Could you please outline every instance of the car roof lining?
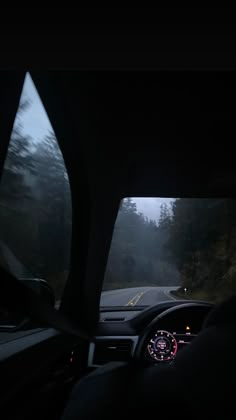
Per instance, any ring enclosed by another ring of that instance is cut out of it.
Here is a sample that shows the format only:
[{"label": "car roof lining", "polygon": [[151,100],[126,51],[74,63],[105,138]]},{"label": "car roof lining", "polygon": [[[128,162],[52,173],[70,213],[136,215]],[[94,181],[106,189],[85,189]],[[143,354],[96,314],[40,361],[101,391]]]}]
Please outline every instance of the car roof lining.
[{"label": "car roof lining", "polygon": [[[170,196],[203,195],[208,196],[234,194],[236,178],[230,144],[235,133],[234,122],[236,85],[234,72],[185,72],[144,72],[107,72],[61,71],[45,74],[49,81],[46,88],[43,74],[32,74],[40,91],[45,98],[45,105],[58,132],[56,125],[61,124],[57,116],[60,104],[64,107],[61,114],[66,122],[65,131],[72,127],[73,135],[76,139],[74,143],[74,151],[78,157],[81,152],[86,165],[89,187],[97,197],[109,193],[120,197],[131,196]],[[59,98],[56,109],[48,100],[54,89]],[[170,84],[169,95],[166,95],[166,86]],[[64,132],[63,138],[68,135]]]}]

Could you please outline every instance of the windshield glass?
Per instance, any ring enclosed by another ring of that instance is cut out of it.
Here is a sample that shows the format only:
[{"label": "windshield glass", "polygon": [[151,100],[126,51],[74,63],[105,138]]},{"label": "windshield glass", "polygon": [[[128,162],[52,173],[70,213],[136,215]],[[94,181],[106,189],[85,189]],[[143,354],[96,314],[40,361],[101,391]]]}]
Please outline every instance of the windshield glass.
[{"label": "windshield glass", "polygon": [[123,306],[132,307],[140,305],[152,305],[171,299],[198,299],[218,302],[236,293],[236,221],[235,217],[236,203],[235,199],[191,198],[125,198],[121,203],[114,229],[105,275],[103,291],[101,298],[101,306]]}]

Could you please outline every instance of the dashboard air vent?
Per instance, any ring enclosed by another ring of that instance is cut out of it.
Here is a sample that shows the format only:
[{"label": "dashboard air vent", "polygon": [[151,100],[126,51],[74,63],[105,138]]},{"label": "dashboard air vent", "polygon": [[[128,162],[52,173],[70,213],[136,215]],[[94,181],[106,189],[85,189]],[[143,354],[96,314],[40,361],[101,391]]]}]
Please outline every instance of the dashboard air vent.
[{"label": "dashboard air vent", "polygon": [[104,339],[102,340],[97,340],[95,344],[94,354],[93,358],[93,362],[95,365],[99,365],[107,363],[113,361],[128,361],[131,357],[132,351],[133,341],[129,339]]},{"label": "dashboard air vent", "polygon": [[124,322],[125,320],[125,318],[123,317],[106,317],[101,320],[104,322]]}]

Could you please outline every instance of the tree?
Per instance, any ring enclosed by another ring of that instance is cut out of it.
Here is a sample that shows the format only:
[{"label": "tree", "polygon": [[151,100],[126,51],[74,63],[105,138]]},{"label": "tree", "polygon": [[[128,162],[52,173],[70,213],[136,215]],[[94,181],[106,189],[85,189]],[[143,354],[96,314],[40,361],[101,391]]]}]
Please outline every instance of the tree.
[{"label": "tree", "polygon": [[[1,238],[0,245],[3,250],[8,247],[12,254],[11,267],[15,275],[21,277],[23,271],[18,268],[21,264],[25,269],[26,276],[42,277],[52,282],[56,295],[59,295],[65,282],[65,277],[63,273],[69,269],[71,228],[71,200],[69,183],[63,159],[54,133],[50,132],[41,140],[35,141],[24,133],[21,122],[21,118],[30,106],[29,102],[25,101],[20,104],[10,141],[0,188],[0,218]],[[14,258],[18,260],[20,264],[13,264]],[[24,239],[24,247],[22,247],[22,239]],[[4,257],[0,255],[2,261]]]},{"label": "tree", "polygon": [[168,229],[171,221],[171,218],[170,211],[166,202],[163,202],[160,207],[160,213],[159,224],[158,224],[160,228],[164,229]]},{"label": "tree", "polygon": [[32,154],[32,138],[24,133],[22,129],[21,119],[23,115],[28,109],[30,106],[30,102],[26,100],[21,102],[18,109],[11,136],[1,181],[0,194],[0,201],[2,206],[10,205],[19,207],[20,200],[25,199],[30,199],[30,189],[26,182],[26,178],[35,172],[34,163],[30,158]]},{"label": "tree", "polygon": [[39,258],[38,261],[38,269],[42,276],[52,283],[58,294],[65,283],[65,277],[69,271],[70,257],[70,246],[72,223],[71,195],[69,182],[63,158],[54,133],[50,132],[37,145],[33,157],[36,173],[32,178],[32,187],[34,191],[35,206],[34,211],[38,226],[38,237],[37,241]]},{"label": "tree", "polygon": [[[0,221],[1,237],[0,241],[1,255],[1,259],[5,261],[4,266],[9,268],[9,263],[6,259],[8,255],[12,254],[11,263],[10,265],[15,275],[21,276],[23,272],[29,274],[31,270],[26,268],[22,262],[22,256],[24,252],[22,245],[22,237],[27,245],[27,233],[33,238],[34,232],[30,217],[30,208],[32,200],[31,187],[27,181],[34,172],[34,163],[30,158],[32,154],[32,139],[23,132],[21,121],[22,116],[30,106],[30,102],[25,100],[20,103],[10,140],[0,186]],[[4,249],[9,249],[8,254],[4,253]]]},{"label": "tree", "polygon": [[236,224],[235,219],[236,205],[234,200],[222,199],[178,199],[173,204],[173,214],[172,221],[170,225],[168,246],[173,260],[177,265],[181,273],[182,281],[182,286],[186,287],[192,291],[192,296],[198,296],[205,297],[216,300],[236,290],[233,278],[236,280],[235,260],[236,250]]}]

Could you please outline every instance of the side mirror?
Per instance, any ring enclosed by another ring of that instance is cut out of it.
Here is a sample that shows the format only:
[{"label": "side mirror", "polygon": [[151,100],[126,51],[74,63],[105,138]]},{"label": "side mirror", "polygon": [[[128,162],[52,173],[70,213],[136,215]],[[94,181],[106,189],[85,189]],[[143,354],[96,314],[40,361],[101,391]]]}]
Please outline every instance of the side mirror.
[{"label": "side mirror", "polygon": [[[24,327],[26,325],[28,325],[29,320],[25,316],[19,309],[15,308],[15,310],[6,306],[1,302],[0,307],[0,331],[8,331],[17,330]],[[45,280],[36,278],[20,278],[19,281],[22,281],[27,287],[32,289],[35,293],[39,295],[44,302],[47,302],[50,306],[55,307],[55,298],[53,290],[49,284]]]},{"label": "side mirror", "polygon": [[52,306],[54,307],[55,305],[55,297],[54,292],[51,286],[45,280],[37,278],[21,278],[20,281],[23,281],[26,286],[29,287],[42,297],[43,300],[47,302]]}]

